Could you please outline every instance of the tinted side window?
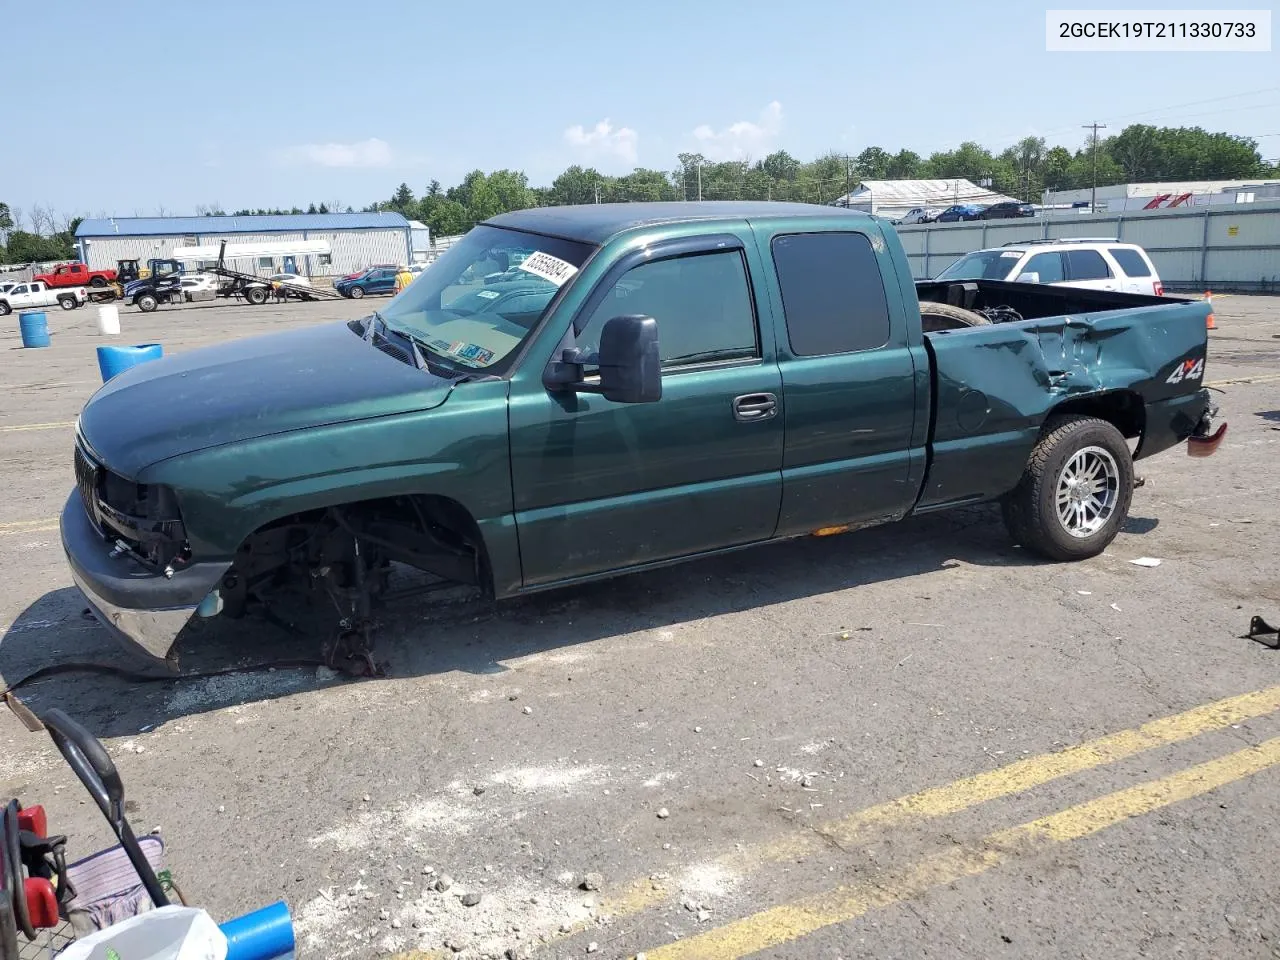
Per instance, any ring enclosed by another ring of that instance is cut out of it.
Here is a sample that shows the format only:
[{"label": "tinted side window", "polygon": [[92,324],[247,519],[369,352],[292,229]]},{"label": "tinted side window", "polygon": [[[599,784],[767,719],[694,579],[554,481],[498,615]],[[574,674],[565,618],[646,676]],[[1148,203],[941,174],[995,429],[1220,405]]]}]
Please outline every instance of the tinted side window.
[{"label": "tinted side window", "polygon": [[771,249],[779,280],[790,347],[796,356],[823,356],[879,348],[889,340],[890,322],[884,284],[870,239],[862,233],[825,233],[775,237]]},{"label": "tinted side window", "polygon": [[1065,278],[1061,254],[1056,252],[1036,253],[1022,269],[1021,273],[1038,273],[1040,283],[1055,283],[1062,282]]},{"label": "tinted side window", "polygon": [[1134,278],[1151,276],[1151,271],[1138,251],[1128,248],[1108,248],[1108,251],[1126,275]]},{"label": "tinted side window", "polygon": [[1066,251],[1065,255],[1070,276],[1072,280],[1089,280],[1110,278],[1112,274],[1106,262],[1099,252],[1093,250],[1084,249]]},{"label": "tinted side window", "polygon": [[755,358],[759,354],[755,315],[742,252],[736,250],[678,257],[638,265],[625,273],[593,310],[576,338],[580,349],[597,350],[603,325],[612,317],[625,314],[642,314],[654,318],[658,324],[660,350],[664,369],[723,360]]}]

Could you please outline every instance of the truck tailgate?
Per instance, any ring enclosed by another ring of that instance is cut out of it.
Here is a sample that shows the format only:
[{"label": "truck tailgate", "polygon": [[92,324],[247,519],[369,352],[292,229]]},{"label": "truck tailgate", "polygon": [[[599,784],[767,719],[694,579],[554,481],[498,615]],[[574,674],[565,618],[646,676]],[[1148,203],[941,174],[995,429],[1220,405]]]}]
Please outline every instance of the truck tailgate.
[{"label": "truck tailgate", "polygon": [[1132,414],[1134,428],[1125,432],[1144,436],[1137,456],[1148,456],[1190,437],[1209,402],[1202,386],[1206,354],[1208,304],[1176,300],[1163,304],[995,324],[924,335],[931,362],[933,407],[928,470],[916,512],[1001,496],[1017,483],[1045,419],[1066,402],[1075,407],[1093,397],[1119,401]]}]

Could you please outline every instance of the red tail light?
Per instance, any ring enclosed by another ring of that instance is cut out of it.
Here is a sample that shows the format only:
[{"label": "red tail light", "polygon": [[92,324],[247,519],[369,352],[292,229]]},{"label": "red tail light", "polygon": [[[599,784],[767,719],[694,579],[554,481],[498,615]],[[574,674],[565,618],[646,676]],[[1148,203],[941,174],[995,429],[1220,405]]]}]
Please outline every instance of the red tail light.
[{"label": "red tail light", "polygon": [[1164,291],[1163,286],[1161,282],[1158,281],[1154,283],[1154,294],[1157,296],[1164,296]]}]

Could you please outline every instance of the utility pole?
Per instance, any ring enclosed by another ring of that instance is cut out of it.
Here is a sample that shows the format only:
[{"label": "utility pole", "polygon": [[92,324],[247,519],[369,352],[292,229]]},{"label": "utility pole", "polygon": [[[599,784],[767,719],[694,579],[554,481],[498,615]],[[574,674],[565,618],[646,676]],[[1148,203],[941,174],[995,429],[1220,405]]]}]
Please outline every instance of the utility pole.
[{"label": "utility pole", "polygon": [[848,208],[850,200],[851,188],[851,160],[847,153],[845,157],[846,163],[846,180],[845,203],[845,207]]},{"label": "utility pole", "polygon": [[600,203],[599,185],[597,183],[594,188],[594,193],[595,203],[598,204]]},{"label": "utility pole", "polygon": [[701,159],[696,160],[698,192],[698,201],[702,201],[702,190],[701,167],[702,163]]},{"label": "utility pole", "polygon": [[1092,147],[1091,152],[1092,166],[1091,213],[1096,213],[1097,162],[1098,129],[1107,129],[1105,124],[1095,123],[1088,125],[1082,125],[1082,128],[1092,130]]}]

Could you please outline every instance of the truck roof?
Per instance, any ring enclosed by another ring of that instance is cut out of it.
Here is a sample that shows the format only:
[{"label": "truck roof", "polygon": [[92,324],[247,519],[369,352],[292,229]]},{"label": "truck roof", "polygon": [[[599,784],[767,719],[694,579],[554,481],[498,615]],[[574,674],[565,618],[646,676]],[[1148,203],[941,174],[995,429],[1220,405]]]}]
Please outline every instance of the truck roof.
[{"label": "truck roof", "polygon": [[620,233],[637,227],[703,220],[786,219],[804,218],[813,219],[849,218],[855,222],[870,223],[873,218],[867,214],[841,207],[789,202],[752,201],[699,201],[695,202],[643,202],[590,204],[530,208],[501,214],[484,222],[490,225],[541,233],[594,244],[601,244]]}]

